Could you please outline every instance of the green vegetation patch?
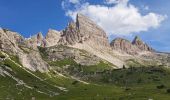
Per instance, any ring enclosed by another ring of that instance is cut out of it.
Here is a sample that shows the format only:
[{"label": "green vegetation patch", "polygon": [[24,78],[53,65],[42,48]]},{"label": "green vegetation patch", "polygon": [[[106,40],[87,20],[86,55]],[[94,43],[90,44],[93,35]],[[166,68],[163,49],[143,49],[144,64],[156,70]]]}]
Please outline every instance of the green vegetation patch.
[{"label": "green vegetation patch", "polygon": [[46,48],[42,47],[38,47],[40,54],[44,60],[47,60],[48,58],[48,54],[46,50]]},{"label": "green vegetation patch", "polygon": [[89,66],[82,66],[83,72],[87,72],[85,73],[90,72],[88,73],[93,72],[103,72],[105,70],[111,70],[112,68],[110,64],[108,63],[106,63],[102,61],[101,60],[98,64]]},{"label": "green vegetation patch", "polygon": [[31,49],[29,48],[27,48],[21,45],[19,45],[19,47],[24,53],[28,54],[29,53]]},{"label": "green vegetation patch", "polygon": [[0,58],[5,58],[5,54],[4,56],[3,54],[0,50]]},{"label": "green vegetation patch", "polygon": [[[25,97],[29,96],[30,99],[31,95],[33,97],[41,98],[42,97],[46,97],[50,98],[56,96],[54,95],[59,95],[57,94],[63,91],[61,91],[56,87],[53,85],[49,83],[51,82],[47,82],[36,77],[32,74],[28,73],[26,69],[20,67],[16,64],[10,60],[8,59],[7,59],[1,63],[0,67],[5,68],[7,67],[8,68],[12,69],[12,71],[7,69],[5,69],[9,74],[18,79],[22,81],[27,85],[33,89],[31,89],[29,88],[24,85],[19,86],[23,92],[24,93],[28,91],[24,89],[27,88],[29,89],[27,90],[31,92],[28,94],[23,94],[21,93],[22,95],[21,96]],[[14,96],[12,97],[18,97],[23,98],[19,96],[21,95],[16,93],[12,95]],[[9,93],[7,91],[6,95],[9,94],[13,91],[12,85],[11,87],[11,92],[9,90]],[[14,84],[14,85],[15,86],[17,83]],[[15,88],[14,91],[16,90]],[[36,94],[31,94],[34,93]],[[22,96],[25,95],[27,96]],[[0,84],[1,86],[1,82]],[[1,87],[0,89],[1,91]],[[12,80],[12,77],[11,78]],[[22,89],[23,87],[23,90]],[[39,91],[41,92],[38,92]]]},{"label": "green vegetation patch", "polygon": [[73,59],[69,58],[67,59],[66,59],[55,61],[49,62],[50,67],[51,66],[55,66],[62,67],[68,65],[78,65]]},{"label": "green vegetation patch", "polygon": [[130,59],[126,61],[127,65],[130,67],[143,67],[147,65],[143,64],[142,64],[137,61],[134,59]]}]

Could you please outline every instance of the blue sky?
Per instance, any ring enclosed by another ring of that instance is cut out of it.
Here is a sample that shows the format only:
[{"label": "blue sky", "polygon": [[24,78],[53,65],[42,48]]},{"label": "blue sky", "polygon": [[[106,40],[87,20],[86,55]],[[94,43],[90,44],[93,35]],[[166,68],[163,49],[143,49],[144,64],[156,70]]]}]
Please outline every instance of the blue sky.
[{"label": "blue sky", "polygon": [[[21,33],[24,37],[28,37],[37,33],[37,32],[41,32],[45,35],[49,28],[60,30],[64,29],[67,25],[69,21],[74,20],[74,15],[71,14],[79,12],[81,12],[93,19],[94,15],[93,14],[90,10],[86,11],[87,9],[82,7],[90,7],[94,8],[93,13],[95,10],[95,15],[97,15],[97,9],[103,8],[107,8],[111,7],[114,9],[118,9],[120,7],[116,8],[114,7],[120,4],[116,3],[110,3],[106,2],[106,0],[87,0],[80,1],[81,5],[77,3],[78,4],[69,2],[72,1],[78,1],[76,0],[0,0],[0,13],[1,11],[0,20],[0,27],[9,29]],[[156,49],[156,50],[170,52],[170,0],[121,0],[124,1],[128,1],[128,5],[132,5],[133,7],[128,6],[122,8],[126,11],[124,8],[127,8],[127,11],[132,10],[133,10],[133,8],[138,10],[138,11],[134,13],[141,14],[140,17],[143,17],[138,21],[142,20],[146,23],[152,23],[152,18],[156,18],[154,16],[150,16],[149,13],[153,12],[155,16],[160,15],[164,17],[164,19],[160,22],[151,24],[150,26],[146,25],[142,27],[140,26],[136,28],[139,30],[133,30],[137,27],[129,27],[125,28],[129,31],[120,30],[114,31],[114,25],[116,23],[108,23],[111,27],[113,24],[113,29],[110,29],[106,24],[102,18],[103,17],[99,17],[99,20],[102,22],[98,24],[102,26],[103,26],[109,35],[110,40],[115,38],[116,37],[124,37],[129,39],[133,39],[135,35],[139,35],[142,39]],[[64,2],[68,4],[63,6],[66,8],[63,8],[62,4]],[[117,23],[120,24],[119,28],[123,27],[121,23]],[[89,4],[85,6],[81,6],[86,4],[87,2]],[[73,12],[70,14],[67,12],[69,11]],[[108,1],[116,1],[114,0],[107,0]],[[160,20],[158,19],[154,19],[158,21]],[[134,24],[130,22],[130,25]],[[126,14],[125,17],[123,18],[126,18]],[[113,16],[115,16],[114,13]],[[104,9],[103,12],[105,11]],[[146,19],[144,18],[147,17]],[[151,18],[150,20],[148,19]],[[158,26],[156,25],[159,24]],[[106,30],[108,29],[109,31]],[[125,33],[127,34],[122,34]]]}]

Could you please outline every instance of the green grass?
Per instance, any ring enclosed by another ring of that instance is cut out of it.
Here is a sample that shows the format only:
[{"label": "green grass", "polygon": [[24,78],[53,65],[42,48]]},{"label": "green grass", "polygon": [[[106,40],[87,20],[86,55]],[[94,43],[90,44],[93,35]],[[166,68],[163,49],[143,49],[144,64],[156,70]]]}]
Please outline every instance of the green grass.
[{"label": "green grass", "polygon": [[[8,59],[7,59],[1,63],[0,67],[4,69],[14,77],[15,77],[21,80],[29,86],[33,88],[33,89],[26,88],[24,85],[16,86],[17,83],[12,78],[7,76],[5,77],[0,76],[0,91],[4,91],[2,92],[0,92],[0,99],[1,100],[1,98],[9,98],[10,100],[13,99],[17,99],[30,100],[32,96],[33,97],[38,98],[40,100],[46,100],[54,97],[56,93],[60,93],[63,91],[60,91],[60,90],[49,83],[45,81],[39,79],[34,76],[26,71],[22,68],[21,68],[10,60]],[[7,67],[13,70],[11,71],[5,68]],[[45,94],[37,92],[38,91],[40,91],[45,93]]]},{"label": "green grass", "polygon": [[[143,67],[136,63],[135,67],[126,68],[122,69],[112,69],[110,64],[106,62],[101,62],[96,65],[89,66],[85,66],[78,64],[72,59],[66,59],[54,62],[49,63],[54,67],[56,67],[66,71],[68,73],[63,73],[67,77],[63,77],[59,75],[53,70],[47,73],[31,72],[43,80],[41,80],[35,77],[21,68],[10,60],[6,59],[5,61],[0,62],[0,67],[8,72],[15,77],[19,79],[24,81],[29,86],[33,87],[33,89],[26,88],[24,85],[16,86],[17,82],[12,79],[12,78],[8,76],[4,77],[0,75],[0,100],[7,100],[5,99],[13,100],[11,99],[18,100],[31,100],[34,96],[36,100],[146,100],[150,99],[157,100],[170,100],[170,93],[167,93],[167,89],[170,89],[170,70],[166,68],[160,67],[155,67],[151,66]],[[79,76],[80,79],[90,83],[89,84],[85,84],[74,79],[70,78],[70,76]],[[47,94],[60,93],[60,95],[53,96],[47,95],[37,92],[38,90],[47,93]],[[58,86],[66,88],[68,91],[66,92],[62,91],[54,86]],[[18,57],[13,57],[11,56],[12,60],[19,63]],[[64,68],[65,65],[70,65],[67,69]],[[163,85],[166,87],[160,88],[156,87]],[[11,71],[5,67],[7,67],[13,70]]]},{"label": "green grass", "polygon": [[19,64],[19,65],[23,65],[20,63],[19,57],[14,55],[10,55],[11,60],[12,60]]},{"label": "green grass", "polygon": [[[169,100],[170,98],[170,94],[169,94],[165,91],[170,88],[170,75],[169,70],[163,68],[155,67],[141,67],[125,69],[113,70],[109,73],[105,72],[100,76],[102,77],[107,76],[107,80],[111,78],[117,80],[115,81],[109,81],[97,80],[101,82],[92,81],[87,85],[80,82],[76,82],[76,84],[73,84],[76,80],[69,78],[62,77],[51,71],[52,72],[46,73],[34,72],[34,74],[44,79],[44,82],[38,80],[31,76],[32,75],[27,76],[26,72],[21,69],[16,66],[12,66],[10,65],[15,65],[9,61],[5,61],[6,65],[13,69],[18,75],[13,75],[23,80],[28,84],[31,86],[38,85],[41,91],[45,91],[48,93],[44,88],[44,87],[44,85],[48,86],[46,87],[45,88],[51,90],[59,92],[58,91],[58,90],[53,89],[52,90],[50,85],[48,84],[64,87],[69,91],[67,92],[60,92],[61,94],[57,96],[51,97],[38,93],[34,90],[32,90],[28,89],[23,86],[18,87],[22,89],[17,89],[15,85],[13,85],[17,83],[9,78],[4,78],[2,77],[0,82],[1,86],[0,90],[5,90],[4,92],[0,92],[0,98],[5,98],[7,97],[17,99],[29,100],[33,97],[34,97],[38,100],[92,100],[105,100],[103,99],[110,100],[148,100],[149,98],[155,100]],[[159,89],[156,87],[162,84],[164,84],[166,87],[162,89]],[[128,80],[126,84],[121,80]],[[154,78],[161,80],[159,81],[155,81]],[[141,78],[140,84],[138,78]],[[108,66],[102,65],[106,67]],[[103,64],[98,64],[101,65]],[[13,74],[15,73],[10,73]]]},{"label": "green grass", "polygon": [[[55,69],[58,67],[62,69],[65,68],[63,69],[69,72],[70,73],[74,73],[72,74],[76,73],[87,74],[85,75],[94,73],[98,72],[102,72],[106,70],[110,70],[113,69],[111,64],[103,61],[101,61],[97,64],[96,65],[92,65],[88,66],[79,64],[74,61],[75,60],[69,59],[62,59],[64,60],[54,61],[49,62],[49,65],[54,67],[52,68]],[[70,65],[66,68],[63,67],[65,66],[67,66],[65,65]]]},{"label": "green grass", "polygon": [[48,58],[48,53],[46,52],[46,48],[40,47],[38,47],[40,54],[44,60],[47,60]]},{"label": "green grass", "polygon": [[29,54],[29,52],[32,50],[29,48],[27,48],[21,45],[19,45],[19,47],[24,53]]},{"label": "green grass", "polygon": [[[58,97],[59,99],[72,100],[101,100],[105,99],[112,100],[146,100],[150,99],[157,100],[169,100],[170,98],[170,94],[166,92],[170,87],[170,73],[169,69],[163,68],[163,66],[159,67],[160,66],[153,67],[155,66],[145,66],[140,64],[140,63],[133,61],[133,66],[132,64],[130,68],[120,69],[110,69],[110,65],[103,62],[101,62],[97,65],[91,66],[84,66],[76,64],[67,60],[60,62],[60,66],[69,64],[73,66],[69,66],[69,70],[65,70],[68,72],[70,71],[69,75],[77,75],[82,77],[82,80],[84,79],[83,76],[84,77],[88,78],[88,82],[93,83],[89,85],[85,85],[79,84],[75,86],[70,86],[71,83],[63,85],[61,85],[70,88],[70,91],[59,96]],[[165,87],[161,89],[156,88],[162,85],[166,86]],[[99,85],[94,85],[94,84],[98,84]],[[55,80],[55,78],[52,79]],[[137,67],[132,67],[135,66]]]},{"label": "green grass", "polygon": [[68,65],[78,65],[74,60],[70,59],[62,59],[64,60],[54,61],[49,62],[50,67],[51,66],[55,66],[62,67]]},{"label": "green grass", "polygon": [[90,72],[88,73],[93,72],[103,72],[105,70],[111,70],[112,68],[110,64],[108,63],[106,63],[102,61],[100,62],[96,65],[86,66],[82,66],[82,68],[83,72],[87,72],[85,73]]},{"label": "green grass", "polygon": [[0,52],[0,58],[5,58],[5,55],[2,54],[2,52]]},{"label": "green grass", "polygon": [[130,67],[142,67],[147,65],[143,64],[140,63],[134,59],[130,59],[126,61],[127,65]]}]

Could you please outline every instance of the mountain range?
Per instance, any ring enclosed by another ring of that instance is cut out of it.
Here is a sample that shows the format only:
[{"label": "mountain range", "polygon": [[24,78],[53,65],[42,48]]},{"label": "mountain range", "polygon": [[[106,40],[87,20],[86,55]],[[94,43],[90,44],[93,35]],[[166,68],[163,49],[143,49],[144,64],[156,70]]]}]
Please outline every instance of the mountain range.
[{"label": "mountain range", "polygon": [[[77,91],[76,93],[90,89],[95,93],[99,92],[99,94],[95,94],[95,99],[98,100],[102,98],[105,98],[105,100],[111,100],[106,97],[112,92],[107,92],[107,94],[93,90],[98,89],[102,88],[99,85],[102,83],[109,83],[117,84],[121,87],[122,83],[126,90],[128,90],[126,84],[127,78],[120,80],[116,78],[119,76],[118,72],[111,74],[113,71],[123,69],[122,73],[125,71],[129,72],[134,68],[134,72],[130,72],[134,75],[128,78],[133,78],[135,79],[133,81],[137,80],[140,81],[138,74],[135,71],[143,73],[143,72],[158,73],[162,75],[159,76],[165,78],[169,77],[169,74],[164,76],[162,74],[166,74],[163,69],[170,67],[170,54],[166,53],[160,52],[154,49],[146,43],[142,41],[141,37],[135,36],[133,42],[122,38],[117,38],[109,42],[106,32],[99,26],[87,17],[81,14],[77,14],[76,22],[70,22],[64,30],[60,31],[49,29],[45,37],[41,33],[37,33],[36,35],[29,38],[25,38],[18,33],[12,31],[8,29],[0,29],[0,58],[1,64],[0,71],[0,75],[2,79],[0,90],[4,87],[6,92],[0,94],[0,99],[22,99],[35,100],[39,99],[46,98],[45,100],[52,99],[56,100],[57,97],[62,100],[68,98],[66,99],[70,100],[71,97],[73,100],[78,99],[86,99],[90,100],[94,97],[87,93],[88,98],[82,94],[77,94],[77,99],[75,94],[69,95],[68,91]],[[106,88],[102,91],[109,91],[109,88],[114,89],[118,87],[107,85],[109,86],[101,86]],[[119,93],[123,96],[117,95],[119,99],[124,96],[125,98],[126,93],[121,92],[121,88],[119,88]],[[147,84],[151,81],[144,76],[144,83]],[[10,91],[10,88],[16,91],[15,96],[11,94],[15,91]],[[76,86],[78,83],[78,89],[85,88],[84,90],[76,90]],[[165,81],[160,80],[160,84]],[[129,83],[131,87],[131,79]],[[142,99],[146,96],[141,96]],[[137,76],[139,79],[133,77]],[[24,93],[30,93],[27,95]],[[155,78],[156,80],[159,75]],[[141,80],[143,80],[142,76]]]}]

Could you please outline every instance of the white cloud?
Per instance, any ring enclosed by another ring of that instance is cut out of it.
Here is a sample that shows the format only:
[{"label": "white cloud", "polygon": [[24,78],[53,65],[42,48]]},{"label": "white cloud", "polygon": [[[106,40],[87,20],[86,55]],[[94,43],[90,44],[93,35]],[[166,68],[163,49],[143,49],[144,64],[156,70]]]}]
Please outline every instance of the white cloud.
[{"label": "white cloud", "polygon": [[129,0],[106,0],[105,2],[108,4],[127,4]]},{"label": "white cloud", "polygon": [[131,4],[128,4],[128,0],[106,0],[106,2],[112,4],[114,3],[116,5],[111,6],[103,5],[92,5],[87,2],[80,5],[78,4],[73,7],[75,7],[73,10],[67,9],[66,14],[68,16],[75,20],[76,16],[77,13],[81,13],[87,16],[95,22],[100,26],[110,35],[114,34],[115,35],[127,35],[133,33],[141,32],[142,31],[146,31],[151,28],[157,28],[161,23],[161,22],[165,20],[166,16],[157,14],[152,12],[149,13],[145,15],[143,15],[139,12],[138,8]]},{"label": "white cloud", "polygon": [[69,0],[69,2],[75,4],[79,3],[79,0]]}]

